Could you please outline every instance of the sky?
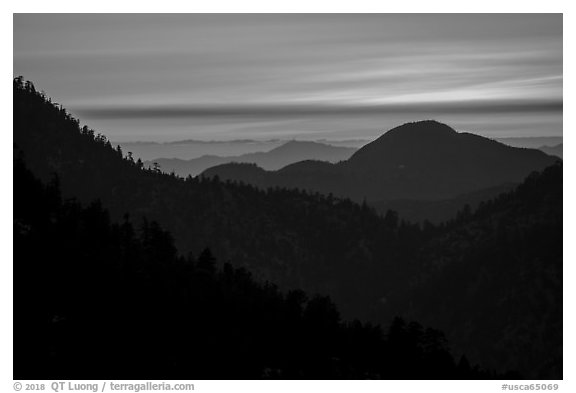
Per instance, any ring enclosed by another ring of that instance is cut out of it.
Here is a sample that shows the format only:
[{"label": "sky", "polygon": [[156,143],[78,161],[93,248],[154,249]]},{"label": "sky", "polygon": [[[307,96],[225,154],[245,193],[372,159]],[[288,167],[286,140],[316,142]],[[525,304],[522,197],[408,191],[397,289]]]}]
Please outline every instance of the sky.
[{"label": "sky", "polygon": [[173,141],[181,139],[218,140],[249,139],[373,139],[392,127],[411,121],[434,118],[459,130],[493,137],[562,136],[562,14],[14,14],[13,74],[24,76],[81,120],[113,141]]}]

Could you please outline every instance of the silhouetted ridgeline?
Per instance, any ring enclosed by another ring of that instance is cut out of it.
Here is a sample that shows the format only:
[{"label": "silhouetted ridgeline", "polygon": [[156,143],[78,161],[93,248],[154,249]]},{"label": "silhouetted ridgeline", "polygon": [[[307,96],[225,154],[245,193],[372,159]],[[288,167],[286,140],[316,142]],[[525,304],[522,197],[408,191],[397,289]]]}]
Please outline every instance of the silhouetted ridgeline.
[{"label": "silhouetted ridgeline", "polygon": [[[260,190],[253,186],[200,178],[181,178],[146,169],[107,141],[49,102],[31,86],[17,79],[14,84],[14,138],[17,156],[22,152],[28,168],[46,184],[57,172],[63,197],[77,197],[85,206],[98,198],[115,225],[122,225],[127,212],[131,222],[156,221],[173,235],[176,247],[171,253],[199,255],[207,246],[212,250],[217,260],[248,268],[259,281],[265,279],[275,283],[283,290],[298,289],[330,295],[346,320],[356,317],[388,325],[396,314],[444,328],[457,354],[470,353],[471,362],[502,371],[518,369],[526,378],[559,378],[562,374],[561,294],[562,166],[557,164],[541,174],[529,177],[520,188],[489,203],[481,203],[477,212],[463,209],[454,220],[442,225],[404,223],[393,211],[378,217],[369,206],[332,196],[279,188]],[[305,163],[330,177],[332,165],[324,163]],[[266,364],[251,369],[256,375],[266,369],[275,376],[274,366]],[[286,167],[298,175],[299,165]],[[407,374],[399,378],[419,378],[418,374]],[[419,329],[414,327],[413,334],[419,337]],[[169,285],[175,292],[179,286]],[[395,359],[394,364],[406,364]]]},{"label": "silhouetted ridgeline", "polygon": [[[562,374],[562,265],[563,261],[562,192],[562,166],[559,162],[540,173],[531,175],[514,191],[506,193],[491,201],[481,203],[477,211],[473,214],[465,210],[460,213],[460,222],[421,248],[417,270],[413,275],[411,288],[407,288],[407,293],[395,293],[400,299],[399,305],[411,304],[400,315],[417,318],[421,322],[443,329],[454,345],[472,358],[485,364],[500,364],[504,369],[511,368],[537,376],[559,378]],[[518,357],[510,356],[510,351],[524,354]]]},{"label": "silhouetted ridgeline", "polygon": [[387,201],[399,199],[435,200],[446,199],[511,182],[519,182],[534,170],[540,170],[553,163],[558,159],[535,149],[514,148],[477,135],[457,132],[448,126],[434,121],[420,121],[399,126],[385,133],[379,138],[356,151],[350,159],[334,164],[306,161],[290,165],[277,171],[257,171],[253,168],[236,164],[224,164],[204,171],[206,176],[218,176],[222,179],[239,180],[262,187],[282,187],[299,188],[351,198],[357,201]]},{"label": "silhouetted ridgeline", "polygon": [[145,167],[152,166],[157,162],[163,171],[167,173],[175,172],[179,176],[186,177],[189,175],[195,176],[207,169],[213,166],[233,162],[253,163],[265,169],[271,170],[275,170],[296,162],[308,159],[314,159],[331,162],[336,162],[347,159],[356,151],[356,148],[333,146],[321,143],[308,141],[289,141],[267,152],[262,152],[250,153],[237,156],[224,157],[212,155],[205,155],[198,158],[188,160],[184,160],[176,158],[159,158],[144,162]]},{"label": "silhouetted ridgeline", "polygon": [[252,166],[233,163],[218,165],[205,171],[204,175],[210,177],[218,175],[220,179],[242,181],[262,188],[273,187],[299,188],[353,199],[358,202],[364,201],[379,210],[397,209],[405,219],[415,222],[431,221],[437,223],[450,219],[467,204],[474,206],[478,203],[478,196],[493,197],[502,186],[520,183],[530,172],[541,169],[555,162],[557,158],[549,156],[538,150],[511,147],[477,135],[457,132],[448,126],[434,121],[420,121],[399,126],[385,133],[374,141],[362,147],[347,160],[335,164],[313,161],[302,161],[275,171],[268,171]]},{"label": "silhouetted ridgeline", "polygon": [[336,307],[328,297],[316,296],[309,298],[302,290],[282,294],[273,284],[258,284],[244,268],[236,269],[227,263],[219,270],[210,251],[205,249],[197,258],[178,256],[170,235],[157,225],[146,221],[136,230],[128,219],[119,224],[111,223],[108,213],[97,202],[85,207],[72,200],[62,201],[57,180],[44,187],[20,161],[14,163],[14,248],[15,252],[14,341],[14,378],[19,379],[173,379],[344,378],[443,379],[496,377],[469,366],[465,357],[455,364],[441,332],[396,318],[386,335],[377,327],[357,321],[342,323]]},{"label": "silhouetted ridgeline", "polygon": [[14,141],[18,151],[24,152],[27,165],[42,181],[49,181],[56,172],[61,180],[62,193],[66,197],[74,197],[87,204],[99,198],[115,220],[122,220],[127,212],[136,221],[143,217],[156,221],[173,234],[177,248],[184,256],[189,252],[197,254],[207,247],[211,248],[219,261],[233,260],[237,265],[248,267],[257,277],[271,280],[283,288],[300,288],[333,296],[347,317],[367,317],[370,307],[378,298],[378,288],[384,282],[396,282],[397,277],[383,271],[391,270],[379,262],[399,253],[398,248],[412,249],[414,242],[425,235],[414,225],[403,225],[393,214],[387,219],[378,218],[368,207],[328,196],[278,188],[264,191],[251,186],[220,182],[216,179],[192,178],[183,179],[143,168],[142,164],[125,157],[122,151],[113,149],[107,139],[79,123],[62,109],[57,108],[38,94],[16,84],[14,95]]},{"label": "silhouetted ridgeline", "polygon": [[410,222],[420,222],[424,223],[428,221],[434,224],[439,224],[454,218],[467,205],[474,211],[482,202],[494,198],[501,194],[516,188],[519,183],[506,183],[498,186],[460,195],[454,198],[437,200],[424,200],[408,199],[375,201],[368,203],[378,212],[384,214],[389,210],[395,210],[404,219]]}]

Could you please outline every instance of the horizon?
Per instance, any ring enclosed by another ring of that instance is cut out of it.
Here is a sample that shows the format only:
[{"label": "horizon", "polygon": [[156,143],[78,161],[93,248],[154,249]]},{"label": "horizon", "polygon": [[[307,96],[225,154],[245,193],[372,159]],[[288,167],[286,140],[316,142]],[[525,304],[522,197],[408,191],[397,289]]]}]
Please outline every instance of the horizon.
[{"label": "horizon", "polygon": [[459,130],[493,138],[562,136],[562,14],[329,14],[178,14],[146,15],[14,14],[14,76],[23,75],[72,112],[77,118],[115,142],[196,140],[275,139],[329,140],[356,139],[373,140],[387,130],[406,122],[433,118]]},{"label": "horizon", "polygon": [[[354,138],[336,139],[328,139],[324,138],[312,139],[284,138],[274,138],[272,139],[224,139],[220,140],[202,139],[180,139],[171,141],[135,140],[128,140],[124,141],[110,140],[111,144],[135,144],[139,143],[146,144],[173,144],[196,143],[201,143],[208,144],[212,143],[216,144],[221,143],[261,143],[284,142],[306,142],[327,143],[325,144],[336,143],[357,142],[357,143],[374,141],[375,139]],[[551,139],[558,138],[563,139],[563,135],[536,135],[534,136],[489,137],[489,139],[499,140],[514,139]],[[459,133],[472,133],[467,131],[463,131],[455,130]]]},{"label": "horizon", "polygon": [[[431,120],[404,123],[394,127],[371,139],[314,139],[283,138],[265,139],[200,140],[192,139],[159,142],[155,141],[127,141],[123,142],[109,141],[115,146],[120,146],[124,149],[129,149],[131,154],[146,161],[151,161],[167,159],[179,159],[185,161],[205,157],[213,157],[228,158],[242,156],[246,154],[274,152],[278,148],[293,143],[310,143],[338,148],[345,148],[359,150],[375,141],[390,131],[408,124],[435,121]],[[496,137],[487,137],[487,138],[509,146],[537,149],[562,146],[563,142],[563,136],[549,135],[551,136],[540,136],[524,137],[520,136],[500,138]],[[443,124],[459,134],[471,134],[466,131],[455,130],[449,125]]]}]

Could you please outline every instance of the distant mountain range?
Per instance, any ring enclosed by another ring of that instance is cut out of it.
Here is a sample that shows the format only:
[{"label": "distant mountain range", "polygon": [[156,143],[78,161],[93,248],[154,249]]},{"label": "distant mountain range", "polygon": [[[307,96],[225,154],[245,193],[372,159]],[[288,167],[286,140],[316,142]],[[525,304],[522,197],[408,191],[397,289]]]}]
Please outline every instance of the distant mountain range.
[{"label": "distant mountain range", "polygon": [[[123,151],[127,153],[131,152],[135,159],[139,158],[144,161],[153,161],[162,158],[176,158],[182,160],[189,160],[208,155],[222,157],[235,157],[250,153],[267,152],[291,141],[284,139],[267,139],[263,140],[241,139],[218,141],[208,141],[189,139],[183,140],[166,142],[138,141],[111,142],[113,146],[120,145]],[[331,146],[352,148],[356,149],[370,142],[369,140],[359,139],[347,139],[341,140],[323,139],[319,139],[314,141],[309,141]]]},{"label": "distant mountain range", "polygon": [[203,176],[212,177],[217,176],[222,180],[240,181],[264,188],[277,186],[302,189],[351,198],[357,201],[379,202],[403,199],[424,200],[437,200],[454,198],[461,195],[520,181],[532,171],[539,170],[553,163],[558,159],[535,149],[516,148],[473,134],[457,132],[447,125],[434,121],[420,121],[396,127],[357,151],[347,160],[334,164],[318,161],[302,161],[275,171],[267,171],[255,165],[230,163],[213,167],[203,172]]},{"label": "distant mountain range", "polygon": [[[281,144],[295,140],[277,139],[267,139],[263,140],[249,139],[214,140],[213,140],[183,139],[185,140],[168,141],[164,142],[148,141],[111,141],[112,144],[125,146],[140,145],[185,145],[196,144],[207,145],[230,144],[246,144],[250,145],[265,144],[272,144],[276,143]],[[370,142],[368,139],[347,139],[337,140],[323,138],[311,141],[335,146],[352,147],[360,147]]]},{"label": "distant mountain range", "polygon": [[550,155],[560,157],[558,158],[563,158],[563,144],[557,144],[559,145],[551,146],[542,146],[538,148],[540,150]]},{"label": "distant mountain range", "polygon": [[[259,163],[259,156],[238,158],[251,153],[261,153],[270,152],[274,149],[292,141],[280,139],[254,140],[250,139],[241,139],[220,141],[216,140],[210,141],[190,139],[166,142],[140,141],[112,142],[113,146],[120,145],[124,152],[131,152],[134,158],[144,160],[147,166],[157,161],[165,172],[169,172],[173,170],[182,176],[195,175],[211,166],[217,165],[234,161],[239,162],[255,163],[267,170],[281,169],[274,167],[268,167]],[[554,146],[562,143],[562,137],[515,137],[511,138],[495,138],[494,140],[513,147],[518,147],[544,149],[548,146]],[[304,143],[309,142],[338,147],[357,149],[371,142],[371,140],[363,139],[347,139],[343,140],[319,139],[312,141],[296,141]],[[322,149],[317,155],[310,151],[308,155],[295,155],[293,159],[287,159],[285,166],[305,159],[335,162],[330,157],[326,159]],[[190,172],[186,168],[187,164],[176,160],[188,161],[199,158],[203,159],[196,162],[191,163]],[[210,163],[209,167],[203,168],[203,162]]]},{"label": "distant mountain range", "polygon": [[313,159],[335,163],[349,158],[356,150],[355,148],[347,147],[332,146],[324,143],[305,141],[289,141],[267,152],[261,152],[251,153],[235,156],[222,157],[213,155],[206,155],[195,159],[185,160],[174,158],[161,158],[143,162],[146,167],[152,166],[155,163],[159,164],[162,171],[169,173],[173,172],[180,176],[185,177],[189,175],[195,176],[207,169],[213,166],[234,162],[241,163],[253,163],[267,170],[277,170],[289,164],[305,160]]},{"label": "distant mountain range", "polygon": [[543,146],[552,146],[560,144],[564,141],[562,136],[552,136],[550,137],[519,137],[497,138],[493,138],[498,142],[514,147],[529,148],[533,148],[538,149]]}]

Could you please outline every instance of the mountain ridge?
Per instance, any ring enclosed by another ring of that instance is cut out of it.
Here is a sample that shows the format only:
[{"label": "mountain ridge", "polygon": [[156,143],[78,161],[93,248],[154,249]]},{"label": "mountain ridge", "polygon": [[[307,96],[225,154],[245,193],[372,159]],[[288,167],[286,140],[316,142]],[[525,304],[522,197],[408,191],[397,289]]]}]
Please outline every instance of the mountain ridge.
[{"label": "mountain ridge", "polygon": [[205,155],[198,158],[183,160],[176,158],[160,158],[144,161],[144,166],[151,166],[157,163],[163,171],[168,173],[173,172],[180,176],[185,177],[189,175],[195,176],[207,169],[214,166],[229,163],[254,163],[267,170],[277,170],[287,165],[300,161],[310,159],[315,159],[330,162],[337,162],[348,158],[357,150],[353,148],[333,146],[328,144],[310,141],[299,141],[293,140],[285,143],[266,152],[258,152],[250,153],[234,156]]},{"label": "mountain ridge", "polygon": [[[208,177],[217,175],[223,180],[237,180],[263,187],[293,187],[351,198],[357,201],[375,201],[401,199],[417,199],[428,200],[452,198],[462,194],[513,182],[519,182],[532,171],[542,169],[557,160],[538,150],[511,147],[478,135],[467,133],[459,133],[447,125],[431,120],[403,124],[394,128],[358,150],[348,160],[330,165],[313,164],[309,161],[292,164],[288,170],[269,171],[253,180],[248,173],[241,173],[241,167],[231,169],[234,164],[225,164],[207,169],[202,174]],[[324,178],[314,172],[321,168]]]},{"label": "mountain ridge", "polygon": [[546,145],[542,146],[541,145],[538,149],[544,152],[549,155],[558,157],[562,159],[563,157],[563,145],[561,142],[560,144],[551,146]]}]

